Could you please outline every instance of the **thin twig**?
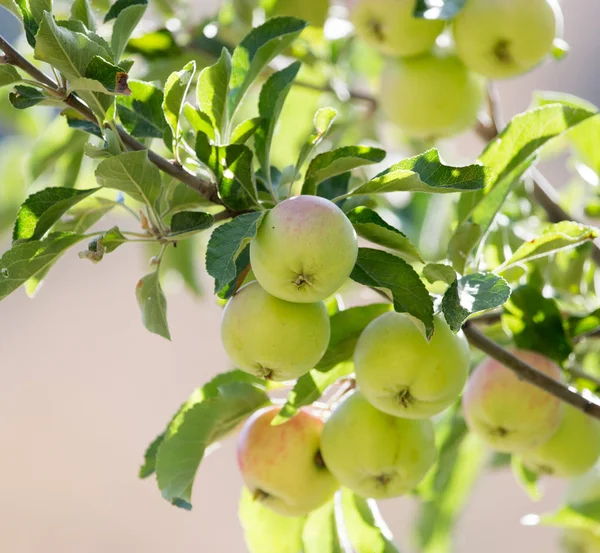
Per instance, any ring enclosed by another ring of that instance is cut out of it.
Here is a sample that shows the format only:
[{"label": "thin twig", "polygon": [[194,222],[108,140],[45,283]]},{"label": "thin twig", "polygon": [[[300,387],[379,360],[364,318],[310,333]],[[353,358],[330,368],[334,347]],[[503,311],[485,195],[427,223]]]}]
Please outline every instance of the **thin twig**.
[{"label": "thin twig", "polygon": [[600,404],[584,397],[578,393],[574,388],[568,387],[547,375],[539,371],[490,339],[469,322],[463,326],[463,330],[470,344],[498,361],[516,374],[518,378],[526,381],[544,390],[550,394],[595,418],[600,419]]},{"label": "thin twig", "polygon": [[[213,203],[221,203],[215,187],[212,183],[192,174],[182,166],[166,159],[146,147],[121,127],[117,127],[118,135],[128,148],[135,151],[147,150],[149,160],[164,172],[198,192]],[[64,92],[59,86],[41,71],[27,60],[0,35],[0,48],[5,55],[2,61],[19,68],[50,89],[58,93]],[[74,109],[87,120],[98,125],[97,119],[91,110],[72,93],[62,99],[66,105]]]}]

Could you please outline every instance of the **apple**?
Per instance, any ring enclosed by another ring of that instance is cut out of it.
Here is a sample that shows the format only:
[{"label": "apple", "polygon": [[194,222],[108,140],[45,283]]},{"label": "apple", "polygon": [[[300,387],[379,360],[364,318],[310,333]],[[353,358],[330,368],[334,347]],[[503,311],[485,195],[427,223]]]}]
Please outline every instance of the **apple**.
[{"label": "apple", "polygon": [[454,41],[457,54],[470,69],[491,79],[509,78],[525,73],[540,63],[551,51],[555,37],[562,33],[562,15],[557,0],[468,0],[455,19],[453,26]]},{"label": "apple", "polygon": [[590,530],[584,528],[578,529],[570,528],[565,530],[562,537],[561,544],[565,553],[600,553],[600,536],[597,535]]},{"label": "apple", "polygon": [[422,324],[408,314],[389,312],[378,317],[367,326],[358,340],[354,356],[355,369],[358,388],[370,403],[378,409],[392,415],[409,418],[429,418],[441,412],[458,398],[467,380],[470,357],[468,344],[462,332],[454,334],[441,316],[436,316],[434,320],[435,331],[432,339],[428,342],[422,330]]},{"label": "apple", "polygon": [[582,475],[593,467],[600,456],[600,422],[575,408],[569,405],[565,405],[563,418],[558,428],[550,439],[537,448],[524,452],[521,457],[525,465],[543,474],[548,474],[560,477],[570,477]]},{"label": "apple", "polygon": [[269,11],[269,16],[287,16],[299,18],[305,20],[311,25],[318,27],[323,27],[327,18],[329,7],[329,0],[276,0],[273,6]]},{"label": "apple", "polygon": [[282,424],[274,426],[270,423],[279,411],[279,407],[271,406],[258,411],[246,421],[240,433],[237,444],[237,452],[238,462],[245,484],[256,499],[276,513],[286,516],[302,516],[317,508],[330,500],[340,485],[324,464],[320,451],[320,442],[323,426],[323,420],[309,409],[301,409],[294,417]]},{"label": "apple", "polygon": [[[563,416],[563,406],[558,399],[530,383],[519,379],[514,372],[502,365],[494,359],[488,358],[480,364],[468,380],[463,397],[463,409],[466,421],[470,429],[496,450],[517,453],[540,446],[550,438],[558,428]],[[513,350],[515,355],[541,372],[557,380],[561,380],[561,369],[549,359],[537,353],[525,350]]]},{"label": "apple", "polygon": [[381,499],[399,496],[409,492],[421,481],[436,459],[436,452],[433,426],[430,420],[415,420],[398,418],[380,411],[371,405],[359,391],[355,391],[338,405],[325,423],[321,439],[321,451],[326,465],[340,483],[363,497]]},{"label": "apple", "polygon": [[254,281],[244,286],[229,300],[223,312],[221,324],[221,338],[226,352],[233,363],[239,368],[258,377],[279,381],[295,379],[311,370],[321,358],[326,350],[329,342],[330,328],[327,308],[323,302],[308,304],[296,304],[281,300],[267,293],[258,282]]},{"label": "apple", "polygon": [[354,228],[341,209],[327,199],[310,195],[304,195],[283,200],[267,214],[250,245],[250,257],[252,268],[258,281],[268,293],[289,302],[308,303],[321,301],[336,292],[348,278],[355,264],[358,253],[358,243]]},{"label": "apple", "polygon": [[484,84],[482,78],[469,71],[463,63],[453,54],[441,50],[426,55],[407,59],[389,59],[385,67],[381,79],[380,106],[385,116],[409,136],[420,137],[428,139],[449,136],[469,129],[476,123],[478,112],[484,96]]},{"label": "apple", "polygon": [[566,498],[568,505],[580,510],[584,505],[594,503],[600,502],[600,464],[596,464],[595,466],[583,475],[572,479],[567,490]]},{"label": "apple", "polygon": [[382,53],[392,56],[412,56],[424,53],[432,48],[438,36],[444,30],[444,22],[439,20],[427,20],[414,17],[413,12],[416,0],[353,0],[349,2],[350,19],[354,26],[357,35],[370,45],[377,49]]}]

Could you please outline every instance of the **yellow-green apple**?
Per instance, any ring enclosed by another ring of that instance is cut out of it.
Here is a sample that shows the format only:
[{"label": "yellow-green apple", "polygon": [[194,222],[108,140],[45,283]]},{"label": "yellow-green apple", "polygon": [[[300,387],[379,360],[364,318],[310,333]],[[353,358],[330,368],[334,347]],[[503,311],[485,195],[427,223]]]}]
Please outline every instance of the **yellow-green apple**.
[{"label": "yellow-green apple", "polygon": [[563,418],[556,432],[545,442],[541,446],[524,452],[521,457],[525,465],[541,473],[562,477],[570,477],[582,475],[593,467],[600,456],[600,421],[591,417],[569,405],[565,405]]},{"label": "yellow-green apple", "polygon": [[329,343],[330,329],[327,308],[323,302],[308,304],[298,304],[281,300],[267,293],[255,280],[242,287],[228,302],[223,312],[221,326],[221,336],[224,347],[232,362],[239,368],[256,376],[270,380],[284,381],[297,378],[313,368],[323,355]]},{"label": "yellow-green apple", "polygon": [[381,499],[399,496],[408,492],[420,482],[435,461],[436,453],[433,425],[429,420],[415,420],[398,418],[374,408],[361,393],[357,391],[347,397],[338,405],[325,423],[321,440],[321,451],[326,465],[340,483],[363,497]]},{"label": "yellow-green apple", "polygon": [[494,79],[513,77],[528,71],[537,65],[550,53],[555,37],[562,32],[562,15],[557,0],[469,0],[454,21],[453,29],[456,51],[458,55],[469,68],[489,78]]},{"label": "yellow-green apple", "polygon": [[306,303],[321,301],[334,293],[347,280],[357,259],[358,245],[356,234],[352,225],[341,209],[329,200],[311,195],[304,195],[287,199],[280,203],[267,214],[250,246],[250,256],[252,268],[257,279],[266,291],[277,297],[291,302]]},{"label": "yellow-green apple", "polygon": [[306,20],[310,24],[317,27],[323,27],[327,18],[329,7],[329,0],[276,0],[271,8],[268,12],[269,16],[290,16]]},{"label": "yellow-green apple", "polygon": [[279,411],[278,407],[271,406],[258,411],[247,420],[240,433],[237,446],[238,462],[245,484],[257,500],[261,501],[265,506],[284,516],[299,516],[304,515],[329,501],[339,486],[338,482],[324,464],[320,451],[320,443],[323,426],[323,420],[309,409],[301,409],[294,417],[280,425],[272,425],[271,422]]},{"label": "yellow-green apple", "polygon": [[470,355],[468,344],[462,333],[454,334],[441,316],[436,316],[434,321],[435,329],[432,340],[427,341],[420,324],[412,317],[403,313],[389,312],[378,317],[367,326],[358,340],[354,356],[355,369],[358,388],[371,404],[382,411],[399,417],[414,418],[429,418],[441,412],[457,399],[465,384],[468,374]]},{"label": "yellow-green apple", "polygon": [[[517,377],[515,373],[492,358],[488,358],[478,366],[469,379],[463,395],[463,410],[469,428],[496,450],[517,453],[540,446],[551,437],[558,428],[563,416],[563,406],[559,400],[545,391]],[[525,350],[514,350],[515,355],[541,372],[557,380],[561,380],[561,369],[549,359],[537,353]]]},{"label": "yellow-green apple", "polygon": [[414,17],[413,12],[415,4],[415,0],[350,0],[348,5],[350,12],[350,19],[354,26],[357,35],[384,54],[392,56],[412,56],[424,53],[431,49],[437,38],[444,28],[444,22],[439,20],[427,20]]},{"label": "yellow-green apple", "polygon": [[565,553],[600,553],[600,536],[585,528],[577,529],[572,528],[564,531],[562,537],[561,544]]},{"label": "yellow-green apple", "polygon": [[483,97],[483,79],[472,72],[454,55],[446,51],[437,51],[414,58],[388,60],[381,79],[380,104],[384,115],[409,136],[428,138],[436,138],[448,136],[467,130],[476,123],[478,113]]}]

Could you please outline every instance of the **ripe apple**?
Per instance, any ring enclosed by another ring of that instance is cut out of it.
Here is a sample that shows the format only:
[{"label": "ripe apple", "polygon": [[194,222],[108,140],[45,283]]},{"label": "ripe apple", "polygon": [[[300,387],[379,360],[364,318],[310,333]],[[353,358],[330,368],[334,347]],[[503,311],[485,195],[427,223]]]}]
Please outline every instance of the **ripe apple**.
[{"label": "ripe apple", "polygon": [[462,333],[455,335],[441,316],[436,316],[434,321],[435,331],[432,339],[428,342],[415,320],[409,315],[393,312],[388,312],[378,317],[367,326],[358,340],[354,356],[355,369],[358,388],[370,403],[378,409],[392,415],[409,418],[428,418],[440,413],[457,399],[465,384],[468,374],[470,355],[468,344]]},{"label": "ripe apple", "polygon": [[321,358],[329,343],[330,329],[327,308],[323,302],[308,304],[296,304],[281,300],[267,293],[255,280],[242,287],[228,302],[223,312],[221,326],[221,338],[226,352],[234,364],[241,369],[262,378],[279,381],[295,379],[311,370]]},{"label": "ripe apple", "polygon": [[306,20],[309,24],[318,27],[323,27],[327,18],[329,7],[329,0],[276,0],[273,6],[269,11],[269,16],[287,16],[294,17]]},{"label": "ripe apple", "polygon": [[[496,450],[517,453],[540,446],[549,439],[558,428],[563,416],[563,406],[558,399],[539,388],[525,381],[519,380],[515,373],[492,358],[488,358],[475,370],[469,379],[463,395],[463,410],[469,428]],[[524,350],[514,350],[514,354],[538,370],[557,380],[561,380],[561,369],[549,359],[537,353]]]},{"label": "ripe apple", "polygon": [[469,71],[461,61],[454,55],[445,51],[438,51],[413,58],[388,60],[381,79],[380,105],[385,116],[409,136],[428,138],[439,138],[459,133],[468,129],[476,123],[478,113],[483,97],[484,86],[482,78]]},{"label": "ripe apple", "polygon": [[321,450],[327,467],[342,484],[363,497],[381,499],[399,496],[408,492],[420,482],[435,461],[436,453],[433,425],[429,420],[414,420],[398,418],[380,411],[371,405],[363,395],[357,391],[346,397],[326,421],[321,440]]},{"label": "ripe apple", "polygon": [[537,448],[524,452],[521,457],[525,465],[541,473],[562,477],[570,477],[582,475],[593,467],[600,456],[600,421],[594,419],[570,405],[565,405],[563,418],[557,430],[550,439]]},{"label": "ripe apple", "polygon": [[444,22],[439,20],[427,20],[414,17],[413,13],[415,0],[351,0],[349,3],[350,19],[356,29],[356,34],[369,44],[383,53],[392,56],[412,56],[424,53],[431,49],[437,37],[444,30]]},{"label": "ripe apple", "polygon": [[246,421],[239,436],[237,445],[238,463],[245,483],[255,498],[275,512],[285,516],[302,516],[329,501],[339,486],[337,481],[324,464],[320,452],[320,440],[323,427],[323,420],[308,409],[302,409],[291,419],[280,425],[274,426],[270,423],[279,411],[278,407],[271,406],[258,411]]},{"label": "ripe apple", "polygon": [[527,72],[542,61],[551,51],[554,39],[562,30],[562,15],[557,0],[469,0],[454,21],[453,29],[456,51],[458,55],[469,68],[491,79],[509,78]]},{"label": "ripe apple", "polygon": [[280,203],[267,214],[250,246],[251,265],[258,281],[265,290],[276,297],[292,302],[309,303],[320,301],[334,293],[348,278],[357,259],[358,245],[356,234],[352,225],[341,209],[329,200],[317,196],[305,195],[287,199]]},{"label": "ripe apple", "polygon": [[600,536],[596,535],[590,530],[582,528],[578,529],[571,528],[564,531],[561,542],[565,553],[600,553]]}]

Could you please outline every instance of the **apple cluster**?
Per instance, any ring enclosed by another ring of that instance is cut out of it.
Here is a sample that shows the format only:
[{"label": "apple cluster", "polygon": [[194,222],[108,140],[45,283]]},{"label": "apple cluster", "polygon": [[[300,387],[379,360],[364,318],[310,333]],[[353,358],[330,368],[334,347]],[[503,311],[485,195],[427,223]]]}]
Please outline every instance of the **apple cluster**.
[{"label": "apple cluster", "polygon": [[[530,70],[543,61],[553,49],[554,40],[562,34],[562,14],[557,0],[469,0],[450,23],[437,19],[422,19],[414,17],[415,0],[349,0],[350,17],[358,36],[389,58],[381,80],[380,104],[387,118],[399,126],[407,135],[429,139],[450,136],[469,129],[475,124],[484,95],[485,79],[502,79],[514,77]],[[448,28],[447,41],[436,40]],[[452,43],[444,47],[438,45],[443,42]]]}]

